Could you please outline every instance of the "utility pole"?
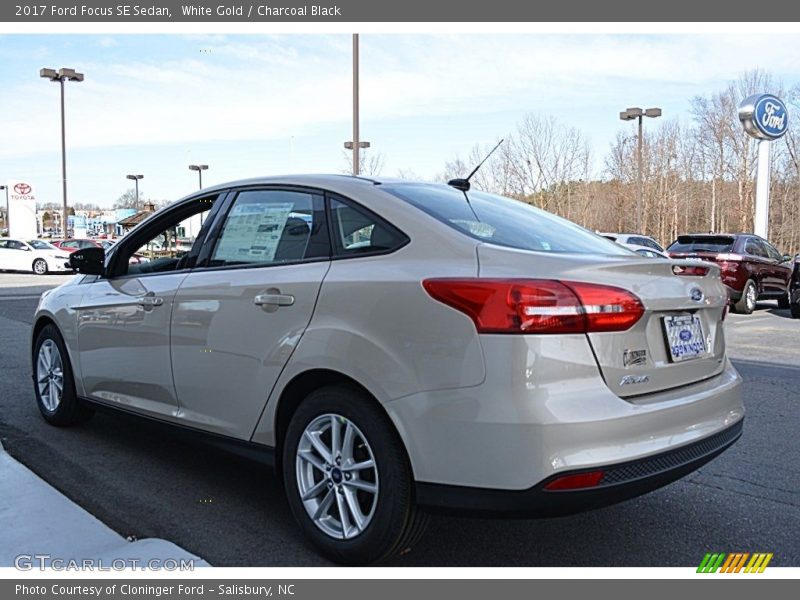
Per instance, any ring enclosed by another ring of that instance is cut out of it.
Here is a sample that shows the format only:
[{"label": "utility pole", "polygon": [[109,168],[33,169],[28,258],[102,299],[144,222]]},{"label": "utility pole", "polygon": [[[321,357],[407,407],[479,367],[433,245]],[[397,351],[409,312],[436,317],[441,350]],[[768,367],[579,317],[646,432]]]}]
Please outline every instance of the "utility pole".
[{"label": "utility pole", "polygon": [[352,42],[353,58],[353,139],[349,142],[345,142],[344,148],[352,150],[352,172],[354,176],[358,176],[360,172],[360,149],[365,149],[370,147],[370,143],[360,141],[359,120],[359,34],[353,34]]}]

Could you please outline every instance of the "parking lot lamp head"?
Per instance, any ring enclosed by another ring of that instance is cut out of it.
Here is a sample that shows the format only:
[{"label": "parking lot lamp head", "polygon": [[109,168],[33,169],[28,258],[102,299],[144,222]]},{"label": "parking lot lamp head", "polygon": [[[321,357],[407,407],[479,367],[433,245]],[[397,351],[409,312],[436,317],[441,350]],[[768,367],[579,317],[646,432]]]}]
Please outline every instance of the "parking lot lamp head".
[{"label": "parking lot lamp head", "polygon": [[143,179],[143,175],[139,174],[138,175],[132,174],[127,174],[126,178],[135,182],[135,207],[138,212],[140,200],[139,195],[139,188],[138,183],[140,179]]},{"label": "parking lot lamp head", "polygon": [[199,184],[199,189],[202,189],[203,185],[202,184],[202,171],[207,170],[209,166],[206,164],[192,164],[188,166],[190,170],[198,172]]}]

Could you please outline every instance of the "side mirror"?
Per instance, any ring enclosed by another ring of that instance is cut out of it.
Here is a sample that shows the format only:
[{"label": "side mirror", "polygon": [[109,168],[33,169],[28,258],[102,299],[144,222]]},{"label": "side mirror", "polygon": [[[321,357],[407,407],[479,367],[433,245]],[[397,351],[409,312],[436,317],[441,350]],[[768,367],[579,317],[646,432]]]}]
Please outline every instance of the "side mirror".
[{"label": "side mirror", "polygon": [[89,247],[74,252],[70,255],[69,262],[71,268],[81,274],[94,275],[104,275],[105,252],[103,248],[93,247]]},{"label": "side mirror", "polygon": [[788,262],[793,260],[793,258],[791,255],[785,254],[782,257],[781,263],[782,262]]}]

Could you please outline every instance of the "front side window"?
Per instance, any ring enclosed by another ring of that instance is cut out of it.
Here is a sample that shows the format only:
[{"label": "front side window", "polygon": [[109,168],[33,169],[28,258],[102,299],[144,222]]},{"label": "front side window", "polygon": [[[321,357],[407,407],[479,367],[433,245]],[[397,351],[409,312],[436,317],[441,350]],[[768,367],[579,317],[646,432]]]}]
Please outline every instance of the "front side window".
[{"label": "front side window", "polygon": [[209,263],[209,267],[262,264],[266,265],[296,262],[321,254],[314,244],[314,235],[323,224],[317,222],[315,202],[321,202],[320,197],[308,192],[285,190],[249,190],[238,194],[227,216]]},{"label": "front side window", "polygon": [[464,234],[481,241],[513,248],[543,252],[614,255],[632,255],[631,251],[562,218],[519,201],[478,191],[462,192],[448,186],[429,184],[397,184],[381,186],[385,190]]},{"label": "front side window", "polygon": [[763,241],[762,243],[770,259],[780,262],[783,260],[783,255],[773,246],[769,242]]},{"label": "front side window", "polygon": [[118,255],[119,275],[137,275],[175,271],[187,267],[188,254],[201,230],[207,213],[212,207],[216,197],[195,200],[168,215],[158,218],[157,233],[152,233],[152,228],[148,228],[151,234],[144,234],[144,240],[138,232],[130,234],[139,238],[124,244]]}]

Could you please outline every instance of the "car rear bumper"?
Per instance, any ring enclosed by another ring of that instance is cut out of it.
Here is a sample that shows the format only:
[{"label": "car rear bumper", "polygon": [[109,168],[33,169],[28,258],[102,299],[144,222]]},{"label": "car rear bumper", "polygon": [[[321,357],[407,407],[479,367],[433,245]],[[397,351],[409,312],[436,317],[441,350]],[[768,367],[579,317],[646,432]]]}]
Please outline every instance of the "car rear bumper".
[{"label": "car rear bumper", "polygon": [[474,387],[424,392],[389,401],[384,406],[406,446],[416,482],[517,492],[533,489],[557,475],[642,460],[703,440],[731,427],[743,418],[742,379],[727,359],[721,361],[719,371],[703,380],[658,392],[622,398],[612,392],[602,377],[585,336],[527,336],[520,340],[484,339],[487,368],[485,382]]},{"label": "car rear bumper", "polygon": [[546,517],[561,516],[598,508],[633,498],[668,484],[694,471],[726,450],[740,438],[743,427],[743,418],[736,423],[713,435],[677,448],[640,459],[604,466],[592,467],[591,471],[603,470],[604,474],[598,485],[583,489],[551,491],[546,489],[547,484],[559,477],[587,472],[587,469],[562,472],[526,490],[516,491],[421,483],[416,484],[417,502],[430,510],[462,514],[493,514],[524,517]]}]

